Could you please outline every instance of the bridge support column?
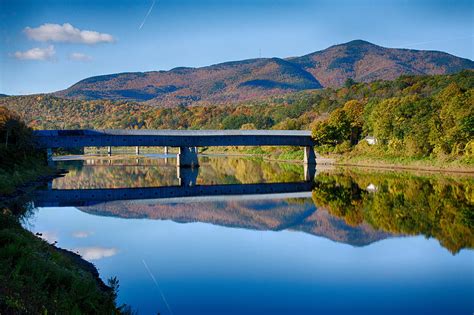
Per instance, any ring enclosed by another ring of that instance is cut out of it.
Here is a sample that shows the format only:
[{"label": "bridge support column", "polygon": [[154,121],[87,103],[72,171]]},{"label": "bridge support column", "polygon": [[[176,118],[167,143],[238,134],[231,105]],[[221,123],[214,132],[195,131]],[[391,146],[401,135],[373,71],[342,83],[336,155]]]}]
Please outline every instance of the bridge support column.
[{"label": "bridge support column", "polygon": [[316,156],[314,152],[314,147],[312,146],[306,146],[308,147],[304,147],[304,177],[305,181],[313,181],[315,176],[316,170]]},{"label": "bridge support column", "polygon": [[110,157],[112,154],[112,148],[113,147],[109,146],[107,148],[107,153]]},{"label": "bridge support column", "polygon": [[179,152],[177,156],[177,166],[180,167],[197,167],[199,166],[197,153],[197,148],[195,147],[179,147]]},{"label": "bridge support column", "polygon": [[314,164],[304,164],[304,180],[307,182],[313,182],[316,174],[316,165]]},{"label": "bridge support column", "polygon": [[47,148],[46,152],[47,156],[47,162],[49,166],[50,164],[50,167],[53,163],[53,153],[51,148]]},{"label": "bridge support column", "polygon": [[167,155],[168,153],[168,148],[166,145],[164,148],[164,154]]},{"label": "bridge support column", "polygon": [[138,146],[136,146],[135,151],[136,155],[140,155],[140,147]]},{"label": "bridge support column", "polygon": [[308,147],[304,147],[304,164],[312,165],[316,165],[316,156],[314,152],[314,147],[312,146],[306,146]]},{"label": "bridge support column", "polygon": [[198,173],[198,168],[188,168],[178,167],[177,170],[177,176],[179,181],[179,185],[183,187],[188,187],[195,186],[196,184]]}]

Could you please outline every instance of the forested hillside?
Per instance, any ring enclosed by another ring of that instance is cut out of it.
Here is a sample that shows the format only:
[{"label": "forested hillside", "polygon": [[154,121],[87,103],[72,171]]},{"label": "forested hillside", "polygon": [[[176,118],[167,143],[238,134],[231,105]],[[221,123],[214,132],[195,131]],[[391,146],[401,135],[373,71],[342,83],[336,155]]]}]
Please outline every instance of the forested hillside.
[{"label": "forested hillside", "polygon": [[306,91],[239,104],[219,104],[208,106],[180,106],[172,108],[161,108],[133,102],[116,102],[107,100],[85,101],[63,99],[48,95],[10,97],[0,99],[0,104],[19,113],[29,126],[39,129],[111,128],[150,129],[314,129],[314,135],[320,147],[328,151],[347,152],[367,135],[375,136],[379,140],[380,148],[389,149],[395,152],[405,152],[411,156],[463,154],[472,151],[474,132],[474,71],[464,71],[453,75],[423,76],[402,76],[394,81],[378,81],[370,83],[358,83],[348,80],[343,88]]},{"label": "forested hillside", "polygon": [[[399,93],[391,96],[377,94],[361,99],[354,99],[345,103],[343,107],[338,108],[331,113],[328,118],[316,122],[313,126],[313,134],[320,151],[335,151],[339,153],[351,152],[358,156],[367,154],[372,157],[383,156],[424,158],[431,157],[444,159],[449,158],[461,158],[470,164],[474,163],[474,77],[473,72],[463,72],[457,75],[448,77],[402,77],[393,83],[400,89]],[[361,139],[370,134],[377,144],[371,145]]]}]

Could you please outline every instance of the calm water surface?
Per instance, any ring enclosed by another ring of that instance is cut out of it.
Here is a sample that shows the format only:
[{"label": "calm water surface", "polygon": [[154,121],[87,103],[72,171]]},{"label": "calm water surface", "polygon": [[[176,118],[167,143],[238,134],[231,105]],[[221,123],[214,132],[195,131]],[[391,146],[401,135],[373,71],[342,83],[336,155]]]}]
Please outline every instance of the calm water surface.
[{"label": "calm water surface", "polygon": [[[129,304],[141,314],[333,314],[472,314],[474,310],[474,226],[473,219],[474,183],[472,177],[342,170],[319,172],[310,188],[302,191],[281,191],[277,194],[255,194],[252,184],[268,184],[263,189],[288,189],[278,184],[304,182],[303,165],[270,162],[253,159],[217,157],[203,158],[198,172],[178,174],[174,158],[166,160],[159,156],[137,160],[82,160],[57,162],[58,167],[70,170],[65,177],[55,179],[49,187],[50,192],[69,190],[74,193],[94,189],[104,200],[53,199],[37,201],[38,208],[34,215],[25,225],[60,247],[77,252],[96,265],[103,280],[116,276],[120,282],[119,302]],[[239,196],[204,196],[144,199],[136,198],[136,192],[144,188],[175,187],[177,192],[190,185],[203,187],[226,184],[235,189],[246,189],[247,193]],[[104,188],[132,188],[133,198],[116,200],[106,194]]]}]

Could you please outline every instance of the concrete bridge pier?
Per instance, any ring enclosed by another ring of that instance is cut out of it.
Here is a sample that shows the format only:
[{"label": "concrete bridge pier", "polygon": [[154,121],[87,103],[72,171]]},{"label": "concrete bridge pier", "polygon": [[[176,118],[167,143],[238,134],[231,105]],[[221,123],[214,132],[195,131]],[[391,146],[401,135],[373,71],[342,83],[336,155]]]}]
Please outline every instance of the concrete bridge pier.
[{"label": "concrete bridge pier", "polygon": [[316,174],[316,165],[314,164],[304,164],[304,180],[307,182],[313,182]]},{"label": "concrete bridge pier", "polygon": [[197,167],[199,166],[197,153],[197,147],[179,147],[179,152],[177,156],[177,166],[178,168],[183,167]]},{"label": "concrete bridge pier", "polygon": [[316,157],[313,146],[308,146],[304,147],[304,177],[305,181],[313,181],[316,173]]},{"label": "concrete bridge pier", "polygon": [[166,145],[164,148],[164,154],[167,155],[168,155],[168,148]]},{"label": "concrete bridge pier", "polygon": [[304,164],[312,165],[316,165],[316,157],[313,146],[307,146],[305,147],[304,148]]},{"label": "concrete bridge pier", "polygon": [[52,148],[47,148],[46,150],[47,158],[47,162],[49,166],[50,164],[50,167],[53,163],[53,155]]},{"label": "concrete bridge pier", "polygon": [[183,187],[187,187],[196,186],[197,179],[198,173],[198,168],[194,168],[194,167],[189,168],[178,167],[177,170],[177,176],[179,181],[179,185]]},{"label": "concrete bridge pier", "polygon": [[136,155],[140,155],[140,148],[141,147],[137,146],[136,145],[135,150]]},{"label": "concrete bridge pier", "polygon": [[110,146],[107,147],[107,152],[108,156],[111,156],[112,154],[112,147]]}]

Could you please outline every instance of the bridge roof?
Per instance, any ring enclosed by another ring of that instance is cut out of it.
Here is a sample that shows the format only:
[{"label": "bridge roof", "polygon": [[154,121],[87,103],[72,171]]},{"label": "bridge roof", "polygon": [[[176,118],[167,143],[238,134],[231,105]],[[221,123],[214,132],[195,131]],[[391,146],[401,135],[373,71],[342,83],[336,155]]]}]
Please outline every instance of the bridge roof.
[{"label": "bridge roof", "polygon": [[311,131],[291,130],[148,130],[144,129],[138,130],[114,129],[95,130],[89,129],[85,129],[83,130],[35,130],[33,135],[40,136],[101,136],[105,136],[109,135],[114,136],[134,135],[139,136],[294,136],[311,137]]}]

